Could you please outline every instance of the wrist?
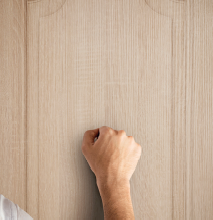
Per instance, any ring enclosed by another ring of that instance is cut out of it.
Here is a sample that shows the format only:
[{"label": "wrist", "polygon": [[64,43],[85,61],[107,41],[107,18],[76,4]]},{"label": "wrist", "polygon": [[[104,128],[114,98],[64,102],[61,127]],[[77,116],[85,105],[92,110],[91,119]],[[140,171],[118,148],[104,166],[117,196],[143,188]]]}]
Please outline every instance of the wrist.
[{"label": "wrist", "polygon": [[98,187],[100,192],[108,190],[111,191],[125,189],[130,189],[130,185],[129,180],[125,179],[120,179],[112,178],[114,179],[108,178],[98,178],[96,179],[97,185]]},{"label": "wrist", "polygon": [[97,185],[99,189],[100,194],[102,198],[103,203],[104,203],[110,200],[116,200],[121,199],[125,196],[130,196],[130,185],[129,180],[124,179],[120,180],[115,180],[117,179],[112,180],[108,179],[97,179]]}]

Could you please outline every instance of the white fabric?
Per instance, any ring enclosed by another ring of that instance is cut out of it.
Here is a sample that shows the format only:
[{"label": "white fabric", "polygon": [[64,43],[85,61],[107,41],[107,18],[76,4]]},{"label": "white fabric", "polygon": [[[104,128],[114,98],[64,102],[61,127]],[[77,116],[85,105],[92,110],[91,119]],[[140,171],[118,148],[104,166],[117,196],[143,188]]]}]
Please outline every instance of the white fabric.
[{"label": "white fabric", "polygon": [[16,204],[15,204],[11,201],[0,194],[0,220],[33,220],[33,218],[27,213],[23,210]]}]

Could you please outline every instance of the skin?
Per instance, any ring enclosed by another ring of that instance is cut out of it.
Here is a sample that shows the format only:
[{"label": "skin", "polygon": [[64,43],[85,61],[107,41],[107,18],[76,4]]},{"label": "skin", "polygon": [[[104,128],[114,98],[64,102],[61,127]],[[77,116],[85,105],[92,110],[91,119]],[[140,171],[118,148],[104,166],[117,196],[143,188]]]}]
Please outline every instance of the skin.
[{"label": "skin", "polygon": [[[141,155],[141,146],[136,142],[132,136],[126,136],[125,130],[120,130],[118,131],[106,126],[101,127],[93,130],[86,131],[84,135],[81,149],[83,154],[96,177],[96,181],[102,200],[104,211],[104,220],[120,220],[122,219],[135,220],[130,193],[130,181],[131,177],[134,172],[139,159]],[[94,143],[94,139],[98,136],[98,138]]]}]

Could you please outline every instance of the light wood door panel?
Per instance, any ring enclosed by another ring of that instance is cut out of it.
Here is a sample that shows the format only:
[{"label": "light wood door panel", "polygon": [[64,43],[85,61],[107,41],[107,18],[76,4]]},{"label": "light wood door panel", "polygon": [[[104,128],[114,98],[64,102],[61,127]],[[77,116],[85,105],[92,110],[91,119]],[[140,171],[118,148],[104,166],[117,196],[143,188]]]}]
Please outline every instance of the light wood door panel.
[{"label": "light wood door panel", "polygon": [[186,147],[188,151],[187,157],[188,167],[188,174],[187,172],[188,184],[186,190],[188,193],[187,203],[188,209],[188,218],[193,219],[213,219],[213,138],[213,58],[213,1],[200,1],[199,4],[195,2],[190,9],[191,19],[190,27],[193,29],[193,33],[189,33],[189,50],[187,83],[186,110],[186,114],[187,118],[186,125],[187,130],[186,135]]},{"label": "light wood door panel", "polygon": [[[132,198],[136,219],[151,217],[155,219],[160,218],[169,220],[172,216],[172,184],[171,125],[175,113],[171,111],[173,90],[172,83],[172,19],[155,12],[143,1],[137,1],[122,3],[122,1],[66,1],[62,7],[49,15],[41,16],[39,11],[44,9],[37,3],[32,3],[28,5],[29,26],[34,25],[35,32],[29,33],[29,48],[33,43],[33,38],[37,38],[37,52],[29,49],[28,57],[37,53],[35,61],[30,58],[30,62],[37,62],[36,66],[37,72],[32,69],[30,74],[32,78],[37,74],[32,95],[38,97],[37,106],[38,134],[38,153],[37,157],[39,186],[38,197],[39,204],[38,209],[40,218],[63,219],[103,219],[103,212],[100,197],[96,186],[94,177],[81,153],[81,143],[83,134],[86,130],[106,125],[118,130],[124,129],[128,135],[133,135],[138,143],[143,146],[143,156],[131,181]],[[180,124],[177,129],[183,130]],[[35,13],[40,15],[35,19]]]},{"label": "light wood door panel", "polygon": [[23,0],[16,1],[12,0],[1,0],[0,3],[0,193],[15,203],[19,205],[19,207],[25,210],[27,209],[26,198],[26,179],[27,181],[26,172],[26,104],[26,62],[25,55],[26,47],[25,30],[26,24],[25,20],[26,14],[26,2]]},{"label": "light wood door panel", "polygon": [[76,0],[7,1],[3,0],[0,4],[0,75],[1,135],[0,166],[0,193],[19,205],[35,219],[104,219],[102,204],[95,177],[81,152],[82,137],[85,131],[105,125],[117,130],[125,130],[128,136],[133,136],[142,147],[142,154],[131,180],[131,195],[136,219],[209,219],[213,217],[213,110],[213,39],[213,2],[209,0],[174,1],[170,0],[136,0],[132,1]]}]

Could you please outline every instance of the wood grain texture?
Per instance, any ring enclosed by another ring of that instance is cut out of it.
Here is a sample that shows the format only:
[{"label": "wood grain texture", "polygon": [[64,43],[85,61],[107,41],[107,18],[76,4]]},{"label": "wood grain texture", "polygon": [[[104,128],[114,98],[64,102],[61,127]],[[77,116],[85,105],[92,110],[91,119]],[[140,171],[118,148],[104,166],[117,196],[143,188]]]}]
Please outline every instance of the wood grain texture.
[{"label": "wood grain texture", "polygon": [[213,143],[213,66],[212,62],[213,58],[213,54],[212,50],[213,46],[213,42],[212,38],[213,34],[213,1],[202,1],[196,4],[196,0],[193,5],[190,7],[189,12],[191,19],[190,25],[194,31],[188,34],[189,40],[189,51],[187,85],[187,93],[186,100],[187,106],[186,113],[187,119],[186,124],[187,128],[186,139],[186,144],[188,151],[188,182],[186,190],[188,193],[188,216],[186,217],[193,219],[212,219],[213,213],[213,149],[212,151]]},{"label": "wood grain texture", "polygon": [[[35,67],[29,74],[35,79],[28,84],[28,89],[32,91],[32,100],[37,100],[37,106],[32,107],[32,112],[38,110],[36,115],[38,123],[37,128],[37,143],[38,185],[39,217],[44,219],[48,218],[55,219],[103,219],[103,211],[94,176],[91,172],[80,150],[82,136],[85,130],[107,125],[115,129],[124,129],[128,135],[134,135],[136,141],[143,145],[143,157],[131,181],[132,198],[136,219],[153,217],[152,218],[172,219],[173,212],[172,163],[172,148],[174,144],[172,137],[175,128],[171,129],[171,125],[175,119],[173,96],[180,100],[183,96],[179,88],[174,96],[173,82],[173,63],[181,63],[181,52],[177,51],[174,57],[172,57],[173,45],[173,22],[171,18],[157,13],[144,1],[135,1],[126,3],[110,1],[81,1],[66,1],[59,11],[42,16],[40,11],[45,9],[38,4],[28,4],[28,18],[32,20],[28,24],[35,32],[28,32],[28,57]],[[178,45],[181,41],[183,36],[177,33],[175,39]],[[183,123],[176,128],[183,132],[179,137],[184,136]],[[185,120],[182,109],[178,113],[181,120]],[[30,49],[34,42],[38,51]],[[183,202],[184,196],[177,196]],[[182,77],[178,77],[180,86]],[[177,23],[177,27],[181,25],[181,22]],[[29,88],[33,82],[33,89]],[[176,157],[177,164],[180,157]],[[176,207],[179,210],[184,206]],[[183,169],[179,169],[182,175]],[[180,183],[177,187],[183,187]],[[184,77],[185,72],[181,72]],[[32,156],[36,162],[36,157]]]},{"label": "wood grain texture", "polygon": [[[35,219],[99,219],[104,219],[101,199],[98,191],[95,178],[80,150],[84,131],[106,125],[117,130],[125,130],[128,136],[133,136],[142,147],[142,155],[131,181],[131,195],[136,219],[172,219],[197,220],[204,219],[211,220],[213,215],[213,93],[213,40],[213,2],[209,0],[174,1],[170,0],[128,0],[124,1],[84,0],[43,0],[13,1],[1,1],[0,13],[1,19],[0,45],[1,79],[0,85],[1,111],[1,142],[3,147],[0,153],[0,167],[1,193],[24,209]],[[7,168],[8,163],[12,164]]]},{"label": "wood grain texture", "polygon": [[26,74],[26,67],[25,69],[26,62],[25,55],[26,47],[25,30],[26,24],[25,20],[26,14],[26,5],[24,0],[14,1],[16,0],[1,0],[0,3],[0,194],[1,194],[15,203],[19,205],[20,208],[25,210],[27,209],[26,205],[26,182],[27,178],[26,173]]}]

